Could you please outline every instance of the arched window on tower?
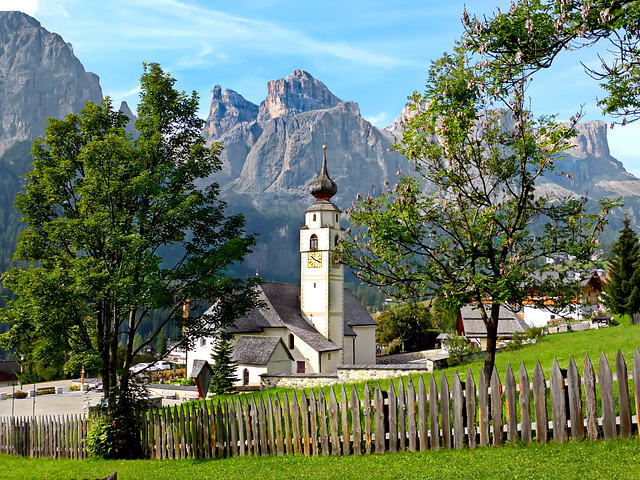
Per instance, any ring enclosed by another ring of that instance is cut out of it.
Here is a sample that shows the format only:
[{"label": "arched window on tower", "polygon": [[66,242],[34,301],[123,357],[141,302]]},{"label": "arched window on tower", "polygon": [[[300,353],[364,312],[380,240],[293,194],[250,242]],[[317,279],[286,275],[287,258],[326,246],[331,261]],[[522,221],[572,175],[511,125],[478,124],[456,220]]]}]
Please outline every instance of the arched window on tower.
[{"label": "arched window on tower", "polygon": [[318,249],[318,239],[316,235],[317,234],[312,234],[312,235],[310,238],[310,250],[313,251],[317,251]]},{"label": "arched window on tower", "polygon": [[248,369],[245,368],[243,371],[243,385],[249,385],[249,373]]},{"label": "arched window on tower", "polygon": [[316,214],[313,214],[312,221],[314,221],[315,223],[316,219]]},{"label": "arched window on tower", "polygon": [[289,350],[293,350],[294,348],[294,336],[293,334],[289,334]]},{"label": "arched window on tower", "polygon": [[334,241],[334,247],[337,247],[339,245],[340,241],[339,237],[340,236],[336,235]]}]

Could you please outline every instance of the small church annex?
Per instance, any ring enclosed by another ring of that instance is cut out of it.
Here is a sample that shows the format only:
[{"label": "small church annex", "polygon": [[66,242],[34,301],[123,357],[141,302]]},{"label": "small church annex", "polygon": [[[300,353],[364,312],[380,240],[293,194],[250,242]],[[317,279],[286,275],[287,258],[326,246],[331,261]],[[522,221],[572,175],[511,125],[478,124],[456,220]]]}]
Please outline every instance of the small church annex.
[{"label": "small church annex", "polygon": [[[234,337],[234,359],[238,366],[237,375],[240,385],[259,385],[261,374],[290,373],[334,373],[339,365],[375,364],[375,329],[377,324],[362,305],[344,286],[344,270],[337,247],[344,238],[345,232],[340,223],[341,211],[330,200],[337,192],[337,185],[330,179],[327,169],[326,146],[323,146],[323,160],[320,173],[309,189],[316,201],[305,211],[305,223],[300,232],[301,285],[268,282],[259,286],[259,298],[267,307],[252,310],[249,314],[236,320],[235,325],[228,330]],[[202,337],[187,354],[187,368],[190,375],[194,360],[210,360],[216,339]]]}]

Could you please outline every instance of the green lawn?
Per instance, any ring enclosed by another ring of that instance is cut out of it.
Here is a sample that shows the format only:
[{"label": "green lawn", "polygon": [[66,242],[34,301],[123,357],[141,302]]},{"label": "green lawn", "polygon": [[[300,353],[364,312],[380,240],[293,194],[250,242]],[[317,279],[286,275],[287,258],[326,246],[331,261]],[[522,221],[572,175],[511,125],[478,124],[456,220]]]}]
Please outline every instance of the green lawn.
[{"label": "green lawn", "polygon": [[637,479],[640,475],[640,439],[626,441],[600,442],[584,442],[561,445],[537,445],[455,451],[392,454],[355,457],[272,457],[256,458],[250,457],[216,460],[164,460],[108,461],[91,458],[85,461],[34,459],[0,456],[0,479],[95,479],[117,471],[119,480],[148,479],[159,480],[198,479],[296,479],[300,478],[319,479],[416,479],[420,478],[441,479],[519,479],[524,478],[547,479],[611,479]]}]

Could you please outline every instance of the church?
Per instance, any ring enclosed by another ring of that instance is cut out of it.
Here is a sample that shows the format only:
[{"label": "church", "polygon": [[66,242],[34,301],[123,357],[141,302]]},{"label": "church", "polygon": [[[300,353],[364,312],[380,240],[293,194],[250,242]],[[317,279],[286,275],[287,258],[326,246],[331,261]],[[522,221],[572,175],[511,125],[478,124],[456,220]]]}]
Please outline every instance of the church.
[{"label": "church", "polygon": [[[268,282],[259,286],[259,298],[267,307],[252,310],[245,316],[236,320],[235,325],[227,331],[233,334],[234,360],[238,365],[237,375],[240,385],[260,385],[260,374],[299,374],[334,373],[339,365],[375,364],[375,333],[376,323],[366,310],[344,285],[344,268],[337,248],[346,233],[340,224],[341,210],[330,201],[337,192],[337,185],[329,177],[327,167],[326,146],[323,146],[323,159],[320,173],[310,187],[310,192],[316,201],[305,211],[305,224],[300,230],[301,285]],[[187,369],[190,376],[194,360],[210,360],[216,339],[202,337],[187,354]]]}]

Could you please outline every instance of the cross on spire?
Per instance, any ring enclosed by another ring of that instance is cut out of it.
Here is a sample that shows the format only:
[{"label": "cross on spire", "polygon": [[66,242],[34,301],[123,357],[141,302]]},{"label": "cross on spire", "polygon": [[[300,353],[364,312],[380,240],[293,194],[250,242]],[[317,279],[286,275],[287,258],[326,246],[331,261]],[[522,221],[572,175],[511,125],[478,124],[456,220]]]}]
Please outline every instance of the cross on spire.
[{"label": "cross on spire", "polygon": [[326,144],[326,136],[329,135],[326,131],[327,130],[323,128],[323,134],[322,132],[323,138],[323,143]]}]

